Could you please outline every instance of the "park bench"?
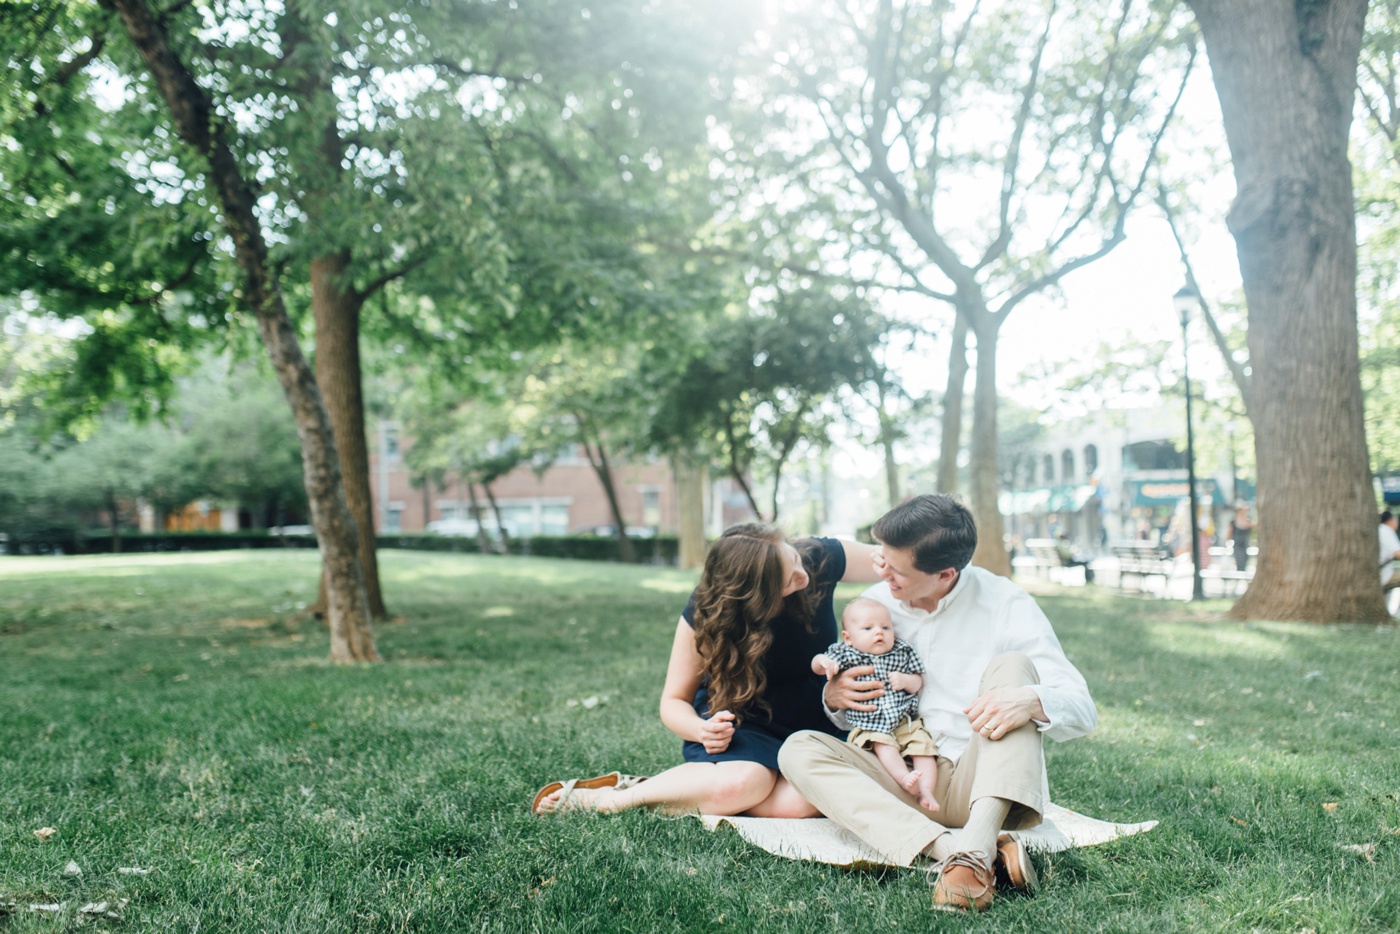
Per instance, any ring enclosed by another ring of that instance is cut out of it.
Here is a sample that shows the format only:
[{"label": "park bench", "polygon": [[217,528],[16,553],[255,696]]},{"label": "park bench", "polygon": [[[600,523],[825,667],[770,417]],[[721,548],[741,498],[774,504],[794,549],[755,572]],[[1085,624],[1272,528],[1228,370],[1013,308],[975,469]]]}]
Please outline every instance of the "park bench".
[{"label": "park bench", "polygon": [[1139,581],[1139,589],[1145,591],[1148,577],[1162,577],[1164,586],[1171,575],[1174,561],[1172,557],[1164,554],[1157,544],[1145,541],[1128,541],[1111,544],[1111,550],[1119,565],[1119,589],[1126,589],[1124,579],[1129,576],[1136,576]]},{"label": "park bench", "polygon": [[1257,547],[1249,547],[1246,568],[1243,572],[1237,569],[1233,548],[1233,541],[1227,541],[1226,545],[1211,547],[1208,551],[1211,559],[1210,565],[1202,570],[1203,587],[1206,581],[1219,581],[1220,595],[1234,597],[1241,594],[1254,575],[1253,562],[1257,552]]},{"label": "park bench", "polygon": [[1039,576],[1047,577],[1060,583],[1079,583],[1084,580],[1082,568],[1066,568],[1053,539],[1029,539],[1024,542],[1026,557],[1025,562],[1017,561],[1018,566],[1029,566]]}]

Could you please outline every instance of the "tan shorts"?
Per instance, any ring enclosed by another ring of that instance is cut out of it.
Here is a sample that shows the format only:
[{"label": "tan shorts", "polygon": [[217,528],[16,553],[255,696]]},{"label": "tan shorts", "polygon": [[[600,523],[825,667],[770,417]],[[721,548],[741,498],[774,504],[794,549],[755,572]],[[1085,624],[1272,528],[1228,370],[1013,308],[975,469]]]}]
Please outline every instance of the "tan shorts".
[{"label": "tan shorts", "polygon": [[925,728],[921,718],[907,718],[895,727],[893,734],[881,733],[857,728],[851,731],[846,739],[849,743],[863,749],[871,749],[876,744],[882,744],[896,746],[904,757],[921,756],[937,756],[937,746],[933,738]]}]

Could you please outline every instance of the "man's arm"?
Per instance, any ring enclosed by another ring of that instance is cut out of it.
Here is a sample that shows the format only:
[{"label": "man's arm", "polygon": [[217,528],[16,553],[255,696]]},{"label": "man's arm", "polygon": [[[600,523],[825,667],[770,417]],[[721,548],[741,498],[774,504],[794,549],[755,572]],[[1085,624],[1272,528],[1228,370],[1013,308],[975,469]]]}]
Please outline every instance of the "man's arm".
[{"label": "man's arm", "polygon": [[1052,739],[1065,740],[1089,734],[1097,723],[1097,711],[1082,675],[1067,658],[1047,618],[1029,594],[1022,594],[1007,607],[1008,617],[1002,621],[1007,638],[998,650],[1024,653],[1035,666],[1041,683],[1023,688],[995,690],[978,698],[966,709],[974,730],[982,730],[988,723],[993,726],[992,736],[996,738],[1032,720]]}]

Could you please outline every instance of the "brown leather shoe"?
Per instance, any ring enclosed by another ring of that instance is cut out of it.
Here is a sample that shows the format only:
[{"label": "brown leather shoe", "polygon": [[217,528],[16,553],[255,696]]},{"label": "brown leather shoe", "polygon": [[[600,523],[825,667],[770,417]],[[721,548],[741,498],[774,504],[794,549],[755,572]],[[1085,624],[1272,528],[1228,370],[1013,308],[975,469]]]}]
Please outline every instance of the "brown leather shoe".
[{"label": "brown leather shoe", "polygon": [[936,868],[937,876],[934,882],[933,907],[937,909],[975,910],[980,912],[990,906],[995,893],[995,881],[993,869],[984,855],[979,852],[964,852],[951,855]]},{"label": "brown leather shoe", "polygon": [[1001,834],[997,841],[997,852],[994,868],[1002,871],[1011,887],[1031,892],[1038,890],[1038,876],[1024,844],[1009,834]]}]

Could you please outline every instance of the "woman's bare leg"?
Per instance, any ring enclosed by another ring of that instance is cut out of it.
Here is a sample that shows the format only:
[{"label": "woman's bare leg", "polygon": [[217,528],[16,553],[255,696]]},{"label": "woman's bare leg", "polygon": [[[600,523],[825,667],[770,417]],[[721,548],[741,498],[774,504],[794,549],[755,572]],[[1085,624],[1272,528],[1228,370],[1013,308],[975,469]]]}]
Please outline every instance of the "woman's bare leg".
[{"label": "woman's bare leg", "polygon": [[[697,812],[722,815],[741,814],[766,801],[772,794],[779,781],[777,772],[754,762],[723,762],[719,763],[687,763],[668,769],[628,789],[575,789],[563,805],[565,810],[577,807],[605,812],[614,812],[636,807],[652,807],[676,813]],[[542,799],[538,810],[548,813],[559,809],[559,792]]]},{"label": "woman's bare leg", "polygon": [[802,797],[797,791],[785,778],[779,777],[771,794],[761,802],[744,812],[744,816],[778,818],[810,818],[822,816],[820,812]]}]

